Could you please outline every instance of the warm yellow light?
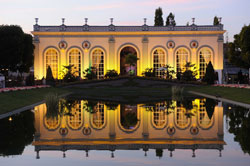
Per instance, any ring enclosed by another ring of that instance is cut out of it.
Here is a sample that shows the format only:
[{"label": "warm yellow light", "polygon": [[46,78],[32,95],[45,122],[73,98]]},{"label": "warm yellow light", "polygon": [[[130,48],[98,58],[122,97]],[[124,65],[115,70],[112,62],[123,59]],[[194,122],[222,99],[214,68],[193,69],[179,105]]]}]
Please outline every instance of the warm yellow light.
[{"label": "warm yellow light", "polygon": [[12,121],[12,117],[9,117],[8,121],[9,119],[10,123]]}]

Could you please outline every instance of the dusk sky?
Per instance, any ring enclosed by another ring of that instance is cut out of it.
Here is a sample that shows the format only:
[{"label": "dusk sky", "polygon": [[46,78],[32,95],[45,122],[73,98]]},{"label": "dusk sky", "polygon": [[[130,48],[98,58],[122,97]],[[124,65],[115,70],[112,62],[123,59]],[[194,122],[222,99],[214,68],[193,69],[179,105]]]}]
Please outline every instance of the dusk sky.
[{"label": "dusk sky", "polygon": [[248,25],[250,22],[250,12],[249,8],[250,4],[250,0],[89,0],[91,1],[83,0],[6,0],[0,0],[0,24],[13,24],[20,25],[26,33],[32,32],[35,17],[39,17],[39,25],[61,25],[61,18],[66,18],[65,25],[83,25],[85,17],[89,18],[89,25],[106,25],[110,24],[109,18],[113,17],[115,25],[143,25],[143,17],[148,19],[148,25],[153,25],[154,21],[154,13],[156,8],[162,7],[164,13],[163,17],[165,21],[167,15],[171,12],[175,13],[177,25],[186,25],[187,21],[191,23],[191,17],[196,17],[196,24],[201,25],[209,25],[213,23],[213,17],[216,16],[222,17],[222,22],[229,34],[229,40],[232,41],[234,34],[239,33],[243,25]]}]

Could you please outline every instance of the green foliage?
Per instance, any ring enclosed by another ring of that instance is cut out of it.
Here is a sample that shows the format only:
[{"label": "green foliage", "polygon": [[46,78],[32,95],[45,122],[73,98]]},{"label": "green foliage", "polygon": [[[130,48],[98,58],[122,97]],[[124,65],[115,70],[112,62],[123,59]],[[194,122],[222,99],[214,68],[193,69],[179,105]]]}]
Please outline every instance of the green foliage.
[{"label": "green foliage", "polygon": [[72,69],[74,66],[75,65],[69,65],[67,66],[63,66],[64,68],[63,72],[62,70],[63,80],[65,82],[72,82],[76,81],[79,77],[76,76],[76,73],[78,72],[73,72]]},{"label": "green foliage", "polygon": [[213,25],[216,25],[214,26],[219,25],[219,20],[217,16],[214,17]]},{"label": "green foliage", "polygon": [[154,27],[155,26],[163,26],[163,16],[162,18],[163,13],[161,8],[159,6],[159,8],[155,10]]},{"label": "green foliage", "polygon": [[210,61],[207,66],[205,76],[203,80],[205,82],[207,82],[207,84],[214,84],[214,83],[216,79],[216,75],[212,64],[211,61]]},{"label": "green foliage", "polygon": [[130,74],[133,74],[135,73],[132,73],[131,68],[131,66],[135,66],[137,62],[139,59],[138,57],[137,59],[137,56],[131,53],[130,52],[127,56],[126,54],[125,60],[125,64],[129,64],[130,66]]},{"label": "green foliage", "polygon": [[2,71],[2,69],[8,69],[11,71],[15,71],[19,70],[19,72],[28,72],[30,67],[33,65],[33,56],[34,46],[32,43],[32,36],[23,32],[21,27],[14,25],[9,25],[11,26],[5,25],[1,25],[0,28],[0,71]]},{"label": "green foliage", "polygon": [[195,64],[190,63],[192,62],[187,62],[184,67],[185,69],[181,76],[181,80],[186,81],[194,81],[196,80],[197,72],[195,65]]},{"label": "green foliage", "polygon": [[166,19],[166,26],[173,25],[171,26],[176,26],[175,16],[171,11],[170,13]]},{"label": "green foliage", "polygon": [[95,113],[96,111],[96,107],[98,103],[97,101],[93,101],[89,100],[91,101],[87,101],[84,106],[85,109],[90,113]]},{"label": "green foliage", "polygon": [[108,70],[105,75],[105,78],[113,78],[118,77],[118,75],[117,71],[113,69],[114,70]]},{"label": "green foliage", "polygon": [[97,79],[97,73],[96,75],[97,71],[95,67],[89,67],[91,68],[87,68],[83,73],[85,78],[89,80]]},{"label": "green foliage", "polygon": [[146,68],[144,72],[141,74],[144,75],[146,77],[155,77],[156,73],[155,75],[155,69],[151,68]]},{"label": "green foliage", "polygon": [[250,68],[250,25],[243,27],[240,33],[234,36],[234,41],[233,43],[229,43],[228,46],[229,47],[227,51],[228,51],[229,57],[230,62],[235,65],[240,67],[247,68],[247,69]]},{"label": "green foliage", "polygon": [[46,74],[46,84],[49,85],[54,86],[55,85],[55,81],[53,76],[52,71],[50,66],[48,66]]}]

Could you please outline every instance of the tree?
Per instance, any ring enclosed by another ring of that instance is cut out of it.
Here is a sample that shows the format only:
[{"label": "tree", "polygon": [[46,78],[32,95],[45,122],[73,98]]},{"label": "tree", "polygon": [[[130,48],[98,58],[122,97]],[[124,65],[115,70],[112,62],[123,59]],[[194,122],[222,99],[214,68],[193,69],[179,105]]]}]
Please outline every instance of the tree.
[{"label": "tree", "polygon": [[234,141],[239,142],[243,152],[249,154],[250,156],[250,140],[249,142],[250,136],[250,111],[249,109],[245,109],[237,106],[236,108],[229,112],[229,120],[230,118],[229,125],[229,133],[235,134],[234,135]]},{"label": "tree", "polygon": [[205,75],[203,81],[207,82],[209,84],[214,84],[214,82],[216,79],[216,75],[212,64],[211,61],[210,61],[207,66]]},{"label": "tree", "polygon": [[135,54],[129,53],[130,54],[126,55],[125,59],[125,63],[130,65],[130,73],[131,71],[131,67],[136,65],[138,59],[139,60],[139,58],[137,58],[137,56]]},{"label": "tree", "polygon": [[171,26],[176,26],[175,17],[175,16],[171,11],[170,13],[166,19],[166,26],[173,25]]},{"label": "tree", "polygon": [[[32,43],[32,36],[24,33],[21,27],[15,25],[5,26],[7,25],[3,25],[1,26],[0,27],[0,71],[5,71],[1,69],[7,69],[11,71],[17,71],[17,70],[22,73],[24,72],[28,72],[30,67],[33,65],[33,56],[34,46]],[[8,73],[2,73],[6,75]]]},{"label": "tree", "polygon": [[155,22],[154,26],[163,26],[163,16],[162,18],[163,13],[161,8],[159,6],[159,8],[155,10],[155,17],[154,22]]},{"label": "tree", "polygon": [[24,44],[23,49],[23,53],[21,57],[21,60],[17,66],[17,69],[21,74],[25,72],[29,72],[30,67],[33,66],[34,60],[34,48],[35,48],[33,44],[33,37],[29,34],[24,34],[24,38],[23,43]]},{"label": "tree", "polygon": [[22,58],[23,57],[19,55],[23,55],[24,50],[23,46],[24,36],[21,27],[17,26],[12,26],[14,25],[8,26],[2,26],[4,25],[0,26],[0,71],[3,69],[8,69],[12,71],[16,71],[17,69],[17,64],[19,64]]},{"label": "tree", "polygon": [[234,35],[234,41],[233,43],[229,43],[228,48],[229,46],[228,52],[229,50],[229,61],[235,65],[239,67],[246,68],[246,69],[250,68],[250,25],[246,26],[244,26],[239,34]]},{"label": "tree", "polygon": [[54,86],[55,85],[55,81],[53,76],[52,71],[50,66],[48,66],[46,76],[46,83],[47,85],[51,85]]},{"label": "tree", "polygon": [[216,25],[214,26],[219,25],[219,20],[217,16],[214,17],[213,25]]}]

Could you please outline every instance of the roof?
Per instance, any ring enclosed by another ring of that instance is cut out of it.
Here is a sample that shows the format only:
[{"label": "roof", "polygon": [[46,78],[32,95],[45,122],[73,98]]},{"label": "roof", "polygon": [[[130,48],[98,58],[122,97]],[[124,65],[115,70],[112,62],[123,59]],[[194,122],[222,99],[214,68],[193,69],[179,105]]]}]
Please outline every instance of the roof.
[{"label": "roof", "polygon": [[81,26],[69,26],[62,24],[64,25],[54,26],[43,26],[36,24],[34,26],[34,32],[80,32],[84,31],[91,32],[107,32],[111,31],[120,32],[131,32],[150,31],[199,31],[223,31],[223,24],[215,26],[211,25],[204,25],[200,26],[193,24],[189,26],[149,26],[145,24],[141,26],[116,26],[112,24],[108,26],[90,26],[86,24]]}]

